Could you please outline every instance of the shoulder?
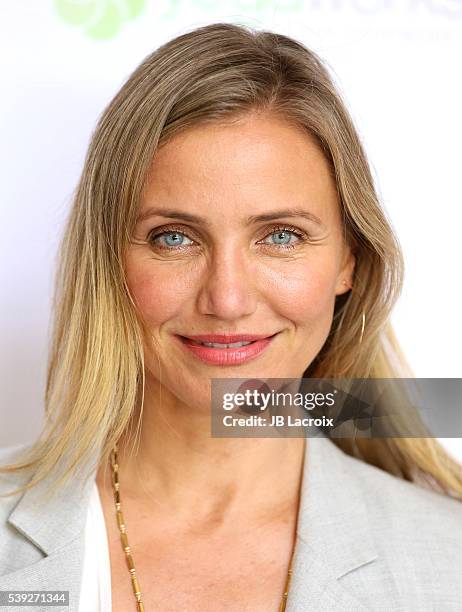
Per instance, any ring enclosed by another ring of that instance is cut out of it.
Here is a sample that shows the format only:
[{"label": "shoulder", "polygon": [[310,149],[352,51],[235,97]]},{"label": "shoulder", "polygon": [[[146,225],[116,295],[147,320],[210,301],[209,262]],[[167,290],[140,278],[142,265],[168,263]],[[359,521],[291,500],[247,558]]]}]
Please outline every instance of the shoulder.
[{"label": "shoulder", "polygon": [[[26,483],[32,475],[30,468],[22,470],[17,470],[9,472],[0,471],[0,495],[2,495],[9,491],[14,489]],[[6,447],[0,447],[0,470],[23,459],[31,447],[31,443],[23,443]],[[0,497],[1,501],[2,500],[7,498]]]},{"label": "shoulder", "polygon": [[0,447],[0,467],[8,463],[12,462],[16,460],[25,452],[31,447],[31,443],[20,443],[13,445]]},{"label": "shoulder", "polygon": [[[22,495],[21,491],[13,495],[7,495],[11,492],[22,486],[28,482],[32,475],[30,469],[20,470],[21,471],[4,472],[0,471],[0,529],[4,529],[8,517]],[[24,443],[6,447],[0,447],[0,468],[3,468],[20,460],[30,448],[30,443]]]},{"label": "shoulder", "polygon": [[372,530],[383,551],[397,553],[414,554],[417,559],[425,551],[427,558],[439,565],[443,564],[450,568],[452,563],[456,563],[459,571],[462,565],[462,501],[416,483],[408,481],[393,475],[377,467],[355,458],[349,456],[348,462],[362,492]]},{"label": "shoulder", "polygon": [[421,484],[403,479],[389,473],[384,470],[348,455],[350,464],[356,476],[370,503],[371,510],[402,516],[408,516],[411,511],[415,517],[419,516],[431,525],[435,518],[445,518],[459,525],[462,532],[462,502],[453,497],[425,487]]}]

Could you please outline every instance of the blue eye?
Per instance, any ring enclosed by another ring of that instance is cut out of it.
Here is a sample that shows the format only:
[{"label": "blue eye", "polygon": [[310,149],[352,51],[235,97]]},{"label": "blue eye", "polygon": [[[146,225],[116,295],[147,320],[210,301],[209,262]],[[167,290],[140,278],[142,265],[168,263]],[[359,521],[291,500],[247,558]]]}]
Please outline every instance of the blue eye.
[{"label": "blue eye", "polygon": [[[165,235],[165,239],[168,246],[174,246],[183,245],[183,240],[187,237],[183,234],[179,232],[166,232]],[[171,240],[168,239],[170,238]]]},{"label": "blue eye", "polygon": [[[272,243],[264,242],[265,246],[275,247],[281,247],[275,250],[285,251],[294,249],[306,242],[307,238],[304,234],[292,227],[275,227],[272,232],[267,236],[272,239]],[[291,237],[295,236],[296,240],[291,242]]]},{"label": "blue eye", "polygon": [[[150,242],[153,243],[157,240],[161,238],[165,238],[165,245],[160,244],[160,248],[165,248],[170,249],[179,246],[189,246],[189,244],[184,245],[184,239],[189,240],[186,235],[181,232],[177,231],[164,231],[150,238]],[[192,241],[189,242],[192,243]]]},{"label": "blue eye", "polygon": [[289,244],[290,242],[291,235],[296,235],[295,232],[290,231],[286,230],[280,230],[276,232],[272,232],[274,233],[270,234],[271,237],[277,236],[277,240],[281,240],[281,242],[275,242],[275,244],[284,246]]}]

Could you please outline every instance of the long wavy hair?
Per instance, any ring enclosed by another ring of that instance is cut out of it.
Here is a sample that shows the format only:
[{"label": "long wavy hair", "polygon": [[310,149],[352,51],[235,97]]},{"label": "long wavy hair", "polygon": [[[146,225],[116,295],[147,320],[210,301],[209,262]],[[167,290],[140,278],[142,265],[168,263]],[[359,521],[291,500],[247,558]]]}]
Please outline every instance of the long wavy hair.
[{"label": "long wavy hair", "polygon": [[[303,375],[312,378],[386,378],[415,377],[401,350],[390,323],[390,314],[403,285],[403,260],[400,245],[380,203],[364,150],[344,101],[334,85],[326,64],[311,49],[284,35],[228,23],[215,23],[181,34],[155,50],[134,71],[103,112],[94,130],[60,246],[53,299],[53,314],[45,396],[45,422],[40,435],[18,462],[0,468],[0,473],[34,468],[33,479],[7,496],[34,486],[59,467],[60,475],[52,479],[53,492],[76,473],[94,453],[105,465],[117,440],[134,425],[136,406],[143,406],[145,379],[143,348],[144,327],[125,281],[124,255],[135,224],[141,193],[156,149],[180,132],[206,122],[224,122],[251,112],[272,113],[305,130],[313,136],[325,155],[337,188],[346,238],[355,249],[356,261],[353,289],[337,297],[331,330],[322,349]],[[460,466],[433,437],[390,437],[386,438],[332,439],[344,452],[407,480],[415,482],[462,500],[462,479]],[[135,437],[139,434],[142,418],[138,419]]]}]

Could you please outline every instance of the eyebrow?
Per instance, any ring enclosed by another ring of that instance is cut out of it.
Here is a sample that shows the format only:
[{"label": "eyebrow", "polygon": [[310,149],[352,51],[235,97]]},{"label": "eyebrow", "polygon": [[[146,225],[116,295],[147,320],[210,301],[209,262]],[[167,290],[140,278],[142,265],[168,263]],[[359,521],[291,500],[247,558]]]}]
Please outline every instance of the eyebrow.
[{"label": "eyebrow", "polygon": [[[324,225],[320,218],[313,213],[299,208],[287,208],[261,214],[248,216],[245,221],[245,225],[249,225],[256,222],[262,222],[274,220],[283,217],[300,217],[305,218],[323,227]],[[138,216],[137,222],[143,221],[153,216],[158,216],[182,220],[204,225],[209,227],[210,223],[206,219],[197,215],[181,211],[165,208],[149,208]]]}]

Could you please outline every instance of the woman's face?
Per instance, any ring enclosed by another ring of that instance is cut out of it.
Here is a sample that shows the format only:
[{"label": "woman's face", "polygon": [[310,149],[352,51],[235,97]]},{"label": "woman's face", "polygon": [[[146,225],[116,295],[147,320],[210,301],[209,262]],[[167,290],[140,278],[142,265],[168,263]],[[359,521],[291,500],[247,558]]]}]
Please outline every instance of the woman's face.
[{"label": "woman's face", "polygon": [[[157,151],[144,192],[134,236],[126,254],[126,271],[128,286],[150,336],[146,339],[145,362],[147,379],[158,381],[186,404],[209,405],[209,378],[299,378],[323,346],[331,326],[336,296],[349,290],[355,260],[344,243],[336,189],[323,154],[307,134],[280,119],[270,116],[247,115],[245,119],[225,125],[201,125],[177,136]],[[260,352],[254,350],[246,357],[248,349],[190,349],[181,338],[209,334],[252,334],[272,338]]]}]

